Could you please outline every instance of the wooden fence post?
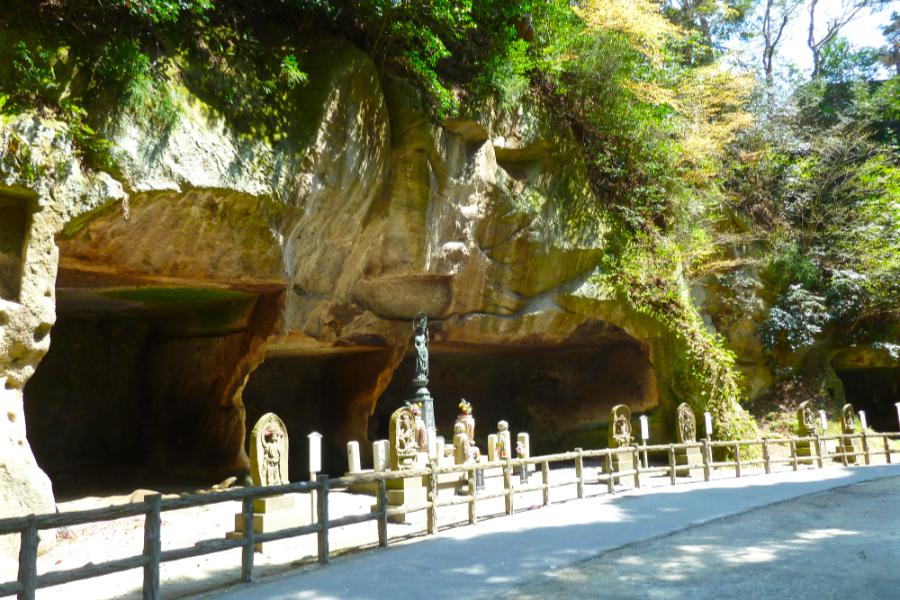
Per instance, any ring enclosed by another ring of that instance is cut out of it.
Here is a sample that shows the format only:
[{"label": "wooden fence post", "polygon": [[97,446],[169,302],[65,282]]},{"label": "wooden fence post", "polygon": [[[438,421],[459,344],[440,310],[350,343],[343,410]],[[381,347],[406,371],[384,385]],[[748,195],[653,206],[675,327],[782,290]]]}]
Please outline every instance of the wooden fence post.
[{"label": "wooden fence post", "polygon": [[18,600],[34,600],[37,581],[37,560],[39,537],[34,515],[30,515],[28,526],[21,531],[20,538],[18,581],[22,587],[17,596]]},{"label": "wooden fence post", "polygon": [[318,521],[321,527],[318,533],[318,561],[323,565],[329,563],[329,550],[328,527],[329,518],[328,509],[329,484],[327,475],[319,475],[316,482],[318,490],[317,505]]},{"label": "wooden fence post", "polygon": [[793,471],[798,471],[797,447],[795,438],[791,438],[789,443],[790,447],[790,452],[792,467]]},{"label": "wooden fence post", "polygon": [[867,432],[864,428],[861,434],[862,438],[862,442],[864,455],[865,464],[870,466],[871,462],[871,458]]},{"label": "wooden fence post", "polygon": [[470,497],[468,508],[469,524],[473,525],[477,524],[477,507],[476,484],[476,469],[474,468],[468,472],[468,493]]},{"label": "wooden fence post", "polygon": [[710,449],[708,440],[705,437],[702,441],[702,452],[704,475],[704,481],[709,482],[711,478],[710,453]]},{"label": "wooden fence post", "polygon": [[255,537],[254,520],[254,498],[251,496],[247,496],[242,499],[242,524],[243,532],[242,565],[241,580],[245,582],[249,582],[253,580],[255,546],[254,537]]},{"label": "wooden fence post", "polygon": [[612,451],[608,449],[605,458],[606,469],[608,476],[607,482],[608,494],[615,494],[615,485],[613,473]]},{"label": "wooden fence post", "polygon": [[734,446],[735,456],[735,474],[736,478],[741,478],[741,467],[740,444],[736,441]]},{"label": "wooden fence post", "polygon": [[815,434],[816,445],[817,465],[820,469],[824,467],[823,458],[823,452],[824,448],[819,435],[817,431]]},{"label": "wooden fence post", "polygon": [[886,463],[890,465],[892,461],[889,440],[890,442],[888,435],[885,434],[883,437]]},{"label": "wooden fence post", "polygon": [[378,517],[378,531],[379,547],[388,547],[387,515],[388,505],[387,487],[385,478],[378,479],[378,496],[377,501],[379,514]]},{"label": "wooden fence post", "polygon": [[549,506],[551,501],[550,496],[550,488],[549,465],[548,461],[541,462],[541,468],[543,488],[543,506]]},{"label": "wooden fence post", "polygon": [[762,448],[764,464],[764,469],[766,474],[770,474],[771,472],[770,452],[769,451],[768,438],[764,437],[762,443]]},{"label": "wooden fence post", "polygon": [[577,453],[575,464],[576,476],[577,481],[576,485],[577,491],[577,497],[580,499],[584,497],[584,489],[583,448],[575,448],[575,452]]},{"label": "wooden fence post", "polygon": [[429,474],[428,475],[428,500],[430,504],[427,510],[427,530],[429,534],[435,534],[437,531],[437,513],[438,494],[437,475],[435,472],[435,463],[431,460],[428,465]]},{"label": "wooden fence post", "polygon": [[505,495],[505,511],[507,515],[513,514],[514,509],[512,487],[511,470],[510,459],[508,456],[503,466],[503,475]]},{"label": "wooden fence post", "polygon": [[635,446],[634,449],[633,459],[634,463],[634,486],[637,490],[640,488],[640,473],[641,467],[640,452],[637,446]]},{"label": "wooden fence post", "polygon": [[161,536],[161,497],[158,493],[145,497],[145,504],[147,508],[144,527],[144,543],[143,554],[144,558],[143,575],[143,600],[158,600],[160,591],[160,572]]},{"label": "wooden fence post", "polygon": [[671,485],[676,485],[676,475],[675,452],[674,445],[670,444],[668,451],[669,470],[670,480]]}]

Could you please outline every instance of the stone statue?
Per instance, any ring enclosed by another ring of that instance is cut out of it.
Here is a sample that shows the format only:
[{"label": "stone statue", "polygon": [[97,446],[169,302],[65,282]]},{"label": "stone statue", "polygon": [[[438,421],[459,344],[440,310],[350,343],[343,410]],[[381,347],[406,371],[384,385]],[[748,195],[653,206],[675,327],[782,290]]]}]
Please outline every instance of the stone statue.
[{"label": "stone statue", "polygon": [[429,370],[429,355],[428,344],[429,340],[428,329],[428,321],[427,316],[421,312],[414,317],[414,345],[416,353],[416,360],[414,381],[428,382]]},{"label": "stone statue", "polygon": [[816,413],[810,401],[805,401],[799,404],[797,413],[798,423],[798,431],[801,436],[806,436],[815,435],[818,431],[819,422]]},{"label": "stone statue", "polygon": [[392,470],[402,470],[414,468],[417,453],[419,449],[416,439],[415,418],[413,411],[409,406],[404,406],[395,411],[390,417],[390,442],[391,466]]},{"label": "stone statue", "polygon": [[678,443],[690,443],[696,441],[696,419],[693,409],[686,403],[681,403],[676,410],[677,427],[676,431]]},{"label": "stone statue", "polygon": [[498,428],[496,454],[498,459],[503,460],[509,458],[511,442],[508,422],[504,420],[500,420],[497,425]]},{"label": "stone statue", "polygon": [[254,485],[261,486],[279,485],[289,483],[288,468],[288,438],[286,428],[281,419],[273,413],[267,413],[258,420],[251,433],[250,446],[251,477]]},{"label": "stone statue", "polygon": [[422,404],[418,402],[408,403],[408,405],[414,414],[415,436],[416,442],[419,451],[425,451],[428,447],[428,441],[426,424],[422,417]]},{"label": "stone statue", "polygon": [[856,414],[853,406],[848,403],[843,406],[841,411],[842,419],[842,429],[843,433],[848,434],[854,433],[856,428],[855,421]]},{"label": "stone statue", "polygon": [[464,423],[458,421],[454,426],[454,436],[453,440],[454,448],[454,460],[455,464],[462,464],[471,460],[471,447]]},{"label": "stone statue", "polygon": [[472,407],[471,403],[462,398],[458,406],[459,412],[456,423],[462,423],[468,436],[470,444],[475,444],[475,420],[472,414]]},{"label": "stone statue", "polygon": [[629,446],[633,441],[631,421],[631,410],[625,405],[620,404],[615,406],[611,409],[608,427],[609,428],[608,439],[608,443],[609,447]]}]

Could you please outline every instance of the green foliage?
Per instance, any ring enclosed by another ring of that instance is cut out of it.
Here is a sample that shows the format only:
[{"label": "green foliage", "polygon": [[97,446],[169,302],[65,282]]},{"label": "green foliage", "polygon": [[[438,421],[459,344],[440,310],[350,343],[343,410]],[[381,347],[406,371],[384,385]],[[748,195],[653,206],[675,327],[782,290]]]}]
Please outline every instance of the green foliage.
[{"label": "green foliage", "polygon": [[778,302],[769,312],[767,318],[760,328],[760,338],[764,346],[770,351],[785,351],[794,352],[804,347],[813,345],[830,317],[824,302],[824,298],[805,289],[799,283],[791,286]]}]

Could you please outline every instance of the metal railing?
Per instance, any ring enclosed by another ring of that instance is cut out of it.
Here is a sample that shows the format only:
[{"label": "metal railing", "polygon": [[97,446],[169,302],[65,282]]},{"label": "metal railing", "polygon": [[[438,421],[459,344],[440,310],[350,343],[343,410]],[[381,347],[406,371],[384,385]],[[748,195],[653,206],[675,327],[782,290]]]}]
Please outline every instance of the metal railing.
[{"label": "metal railing", "polygon": [[[737,478],[746,467],[762,466],[766,474],[779,465],[790,465],[795,472],[803,465],[822,468],[826,457],[847,466],[861,457],[868,466],[875,454],[883,454],[887,463],[892,463],[890,440],[900,440],[900,433],[859,434],[751,440],[707,441],[588,450],[578,448],[569,452],[525,458],[446,466],[431,464],[424,468],[355,474],[333,479],[320,476],[317,481],[273,486],[243,488],[163,499],[159,494],[147,496],[143,502],[81,511],[0,519],[0,535],[20,534],[18,580],[0,584],[0,597],[15,594],[21,600],[33,600],[38,589],[142,567],[143,571],[143,598],[153,600],[160,598],[160,563],[240,548],[242,552],[240,581],[253,581],[255,545],[316,533],[319,563],[329,563],[329,531],[334,528],[376,520],[378,546],[388,546],[388,518],[426,510],[426,532],[437,533],[439,509],[468,504],[468,525],[478,523],[478,503],[503,497],[505,515],[514,514],[516,495],[541,491],[543,507],[551,504],[551,489],[575,485],[576,498],[585,498],[585,484],[606,484],[602,493],[614,494],[623,479],[631,478],[635,488],[641,487],[641,475],[668,474],[670,486],[676,484],[679,472],[702,469],[705,482],[710,480],[713,469],[733,468]],[[142,554],[83,567],[37,574],[38,531],[144,515],[144,542]],[[242,531],[240,539],[205,539],[183,548],[162,551],[162,512],[240,500]],[[254,499],[278,495],[315,491],[317,522],[307,525],[263,533],[254,532]],[[374,511],[329,519],[329,490],[377,482],[377,503]],[[428,500],[416,505],[388,506],[388,481],[424,477]],[[438,499],[439,477],[456,473],[465,484],[465,493],[443,500]],[[475,473],[480,469],[502,472],[503,490],[486,492],[478,490]],[[528,465],[540,465],[540,482],[513,486],[514,469],[528,469]],[[576,477],[551,483],[550,464],[574,461]],[[676,461],[677,452],[700,449],[701,462],[690,464]],[[760,447],[762,459],[741,460],[741,447]],[[732,451],[734,460],[713,461],[713,452],[716,447]],[[585,460],[599,459],[600,468],[593,478],[586,477]],[[777,445],[788,445],[789,458],[774,458],[770,450]],[[648,466],[648,454],[665,454],[662,465]],[[826,441],[837,441],[841,451],[825,454]],[[870,440],[881,439],[885,449],[873,452]],[[798,455],[798,445],[810,454]]]}]

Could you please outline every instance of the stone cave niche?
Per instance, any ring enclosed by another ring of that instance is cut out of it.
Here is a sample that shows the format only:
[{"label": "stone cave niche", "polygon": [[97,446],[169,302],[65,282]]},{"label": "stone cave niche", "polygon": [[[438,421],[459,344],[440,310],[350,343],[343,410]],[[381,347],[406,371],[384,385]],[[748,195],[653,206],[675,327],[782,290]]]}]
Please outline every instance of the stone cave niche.
[{"label": "stone cave niche", "polygon": [[[635,340],[626,338],[596,344],[519,347],[432,344],[429,389],[435,399],[435,409],[438,434],[450,441],[460,398],[465,398],[473,404],[478,445],[484,451],[488,434],[495,432],[498,420],[507,419],[513,434],[524,431],[530,433],[532,454],[562,451],[576,447],[595,448],[606,446],[606,424],[611,406],[620,403],[627,404],[636,414],[656,407],[658,399],[655,377],[644,347]],[[407,356],[400,365],[369,422],[369,439],[387,438],[390,413],[413,396],[412,378],[414,366],[413,356]]]},{"label": "stone cave niche", "polygon": [[835,370],[843,385],[846,402],[851,403],[857,411],[861,410],[865,411],[869,427],[877,431],[898,431],[898,417],[895,403],[900,401],[900,366],[874,366],[863,368],[843,368]]},{"label": "stone cave niche", "polygon": [[346,470],[346,443],[353,440],[359,440],[364,459],[371,460],[366,437],[367,420],[380,390],[390,376],[393,364],[392,353],[389,349],[375,346],[327,347],[298,347],[288,343],[272,346],[265,360],[250,376],[243,393],[248,431],[264,413],[274,412],[285,422],[289,437],[289,474],[292,481],[308,479],[308,434],[314,431],[322,433],[323,471],[333,477],[342,475]]},{"label": "stone cave niche", "polygon": [[271,315],[278,312],[277,294],[254,291],[154,285],[82,272],[61,270],[57,285],[57,321],[52,330],[49,351],[24,389],[28,436],[40,466],[49,474],[57,494],[63,497],[104,490],[124,490],[170,484],[210,485],[247,468],[243,446],[244,412],[240,402],[240,385],[251,368],[255,339],[269,336]]},{"label": "stone cave niche", "polygon": [[22,195],[0,192],[0,298],[8,301],[19,302],[24,248],[30,224],[31,214],[30,199]]}]

